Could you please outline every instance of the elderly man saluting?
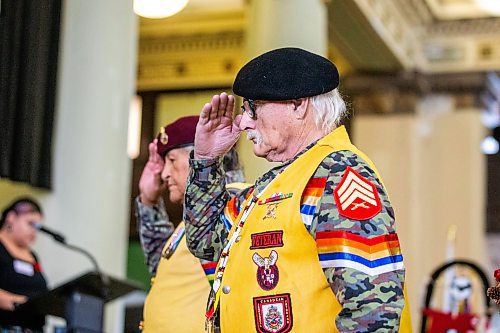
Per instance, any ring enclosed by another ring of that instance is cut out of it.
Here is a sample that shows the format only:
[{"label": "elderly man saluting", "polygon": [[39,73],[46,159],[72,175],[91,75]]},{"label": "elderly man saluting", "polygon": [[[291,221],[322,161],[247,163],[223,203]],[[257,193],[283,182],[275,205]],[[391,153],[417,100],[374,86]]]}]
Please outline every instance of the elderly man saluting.
[{"label": "elderly man saluting", "polygon": [[[233,86],[234,93],[243,97],[242,113],[233,117],[235,97],[224,93],[215,96],[203,108],[197,125],[194,150],[191,156],[184,211],[188,246],[195,255],[206,260],[219,260],[207,310],[208,329],[224,332],[411,332],[411,325],[404,290],[405,269],[395,226],[394,212],[379,174],[368,157],[352,145],[341,121],[347,114],[345,104],[337,90],[339,76],[335,65],[325,58],[298,48],[281,48],[263,54],[250,61],[239,71]],[[253,186],[231,199],[225,189],[221,158],[237,141],[242,130],[252,142],[255,155],[280,164],[260,177]],[[230,232],[223,226],[228,220],[233,222]]]}]

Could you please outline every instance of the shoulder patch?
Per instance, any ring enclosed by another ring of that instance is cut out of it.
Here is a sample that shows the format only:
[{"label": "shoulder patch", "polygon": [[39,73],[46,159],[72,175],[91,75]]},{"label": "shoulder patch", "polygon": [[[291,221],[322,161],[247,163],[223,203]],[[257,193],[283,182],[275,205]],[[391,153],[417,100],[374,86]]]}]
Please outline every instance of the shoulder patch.
[{"label": "shoulder patch", "polygon": [[334,191],[335,200],[338,208],[339,214],[348,218],[356,220],[368,220],[375,216],[380,212],[382,207],[378,193],[374,184],[350,167],[347,167],[340,182]]}]

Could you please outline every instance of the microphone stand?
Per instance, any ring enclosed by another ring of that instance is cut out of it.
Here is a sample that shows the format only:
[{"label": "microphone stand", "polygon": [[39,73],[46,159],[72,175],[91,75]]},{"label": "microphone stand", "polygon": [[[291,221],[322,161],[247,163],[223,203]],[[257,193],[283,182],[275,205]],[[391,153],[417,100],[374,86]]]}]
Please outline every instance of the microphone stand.
[{"label": "microphone stand", "polygon": [[109,282],[109,278],[106,274],[102,273],[102,272],[95,258],[92,254],[86,250],[80,247],[67,243],[65,237],[63,235],[53,231],[43,226],[38,226],[38,230],[49,235],[58,243],[62,245],[67,248],[80,253],[87,257],[91,262],[93,266],[95,271],[99,278],[102,284],[100,288],[101,295],[104,299],[107,297],[109,292],[108,288]]}]

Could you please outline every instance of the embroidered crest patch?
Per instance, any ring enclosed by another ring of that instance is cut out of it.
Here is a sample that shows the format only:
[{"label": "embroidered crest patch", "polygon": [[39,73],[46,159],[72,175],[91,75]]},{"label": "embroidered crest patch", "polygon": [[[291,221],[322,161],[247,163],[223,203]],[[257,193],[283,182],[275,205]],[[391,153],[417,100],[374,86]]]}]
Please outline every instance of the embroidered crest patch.
[{"label": "embroidered crest patch", "polygon": [[255,320],[257,332],[262,333],[286,333],[291,331],[293,324],[293,319],[290,294],[280,294],[278,295],[260,297],[254,297],[253,300]]},{"label": "embroidered crest patch", "polygon": [[260,287],[264,290],[271,290],[275,288],[279,280],[279,271],[276,263],[278,259],[278,254],[276,251],[272,250],[268,257],[261,257],[258,253],[254,253],[252,257],[254,263],[258,266],[256,275],[257,281]]},{"label": "embroidered crest patch", "polygon": [[370,219],[379,213],[382,207],[375,185],[355,171],[352,167],[347,167],[341,181],[334,191],[334,195],[338,210],[341,215],[351,219],[360,220],[365,220]]},{"label": "embroidered crest patch", "polygon": [[283,247],[283,230],[276,230],[278,231],[273,231],[251,234],[251,250],[275,247]]}]

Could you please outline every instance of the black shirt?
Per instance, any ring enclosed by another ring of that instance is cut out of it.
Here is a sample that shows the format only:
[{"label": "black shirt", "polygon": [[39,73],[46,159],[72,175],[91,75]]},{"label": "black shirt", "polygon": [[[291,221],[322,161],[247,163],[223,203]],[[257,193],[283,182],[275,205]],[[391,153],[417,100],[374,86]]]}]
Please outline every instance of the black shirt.
[{"label": "black shirt", "polygon": [[[47,285],[36,256],[32,251],[32,253],[35,258],[35,264],[28,262],[13,257],[7,250],[0,240],[0,289],[13,293],[26,296],[29,298],[47,290]],[[33,314],[21,313],[3,310],[0,310],[0,326],[19,326],[26,328],[41,330],[45,323],[45,316],[41,316]]]}]

